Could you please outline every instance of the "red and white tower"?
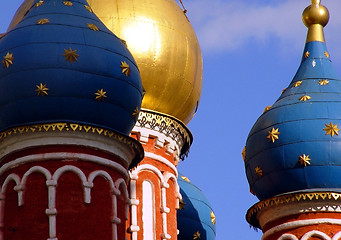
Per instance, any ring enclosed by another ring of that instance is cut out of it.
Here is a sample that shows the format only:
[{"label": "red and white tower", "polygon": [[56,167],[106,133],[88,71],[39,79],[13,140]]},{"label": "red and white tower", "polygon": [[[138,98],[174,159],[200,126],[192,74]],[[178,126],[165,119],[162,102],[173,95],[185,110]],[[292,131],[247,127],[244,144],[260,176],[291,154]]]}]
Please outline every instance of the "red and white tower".
[{"label": "red and white tower", "polygon": [[29,10],[17,25],[0,38],[0,56],[2,56],[2,66],[0,70],[0,158],[0,240],[30,240],[45,239],[52,240],[89,239],[124,240],[130,202],[127,185],[129,180],[128,169],[136,165],[143,157],[143,148],[139,142],[128,136],[137,119],[142,99],[142,86],[138,69],[133,58],[120,39],[113,35],[96,16],[85,0],[70,1],[54,0],[35,0]]},{"label": "red and white tower", "polygon": [[289,86],[282,92],[279,98],[272,106],[267,108],[255,124],[248,137],[246,146],[245,159],[246,173],[252,192],[261,200],[249,209],[247,215],[248,222],[255,227],[259,228],[264,232],[262,240],[305,240],[312,239],[337,240],[341,238],[341,222],[340,195],[341,183],[340,167],[341,143],[339,134],[341,121],[341,89],[340,78],[335,72],[331,63],[330,56],[326,46],[323,30],[329,20],[329,11],[317,0],[312,0],[310,5],[303,12],[303,21],[308,29],[307,38],[300,67]]}]

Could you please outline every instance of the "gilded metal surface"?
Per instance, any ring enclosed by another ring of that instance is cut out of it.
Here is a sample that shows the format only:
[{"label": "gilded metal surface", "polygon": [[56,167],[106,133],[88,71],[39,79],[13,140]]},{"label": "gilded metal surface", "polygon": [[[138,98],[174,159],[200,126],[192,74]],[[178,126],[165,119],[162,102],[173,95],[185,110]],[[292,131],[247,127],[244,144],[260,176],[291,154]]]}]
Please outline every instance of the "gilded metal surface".
[{"label": "gilded metal surface", "polygon": [[309,155],[307,155],[303,154],[301,157],[300,155],[298,160],[301,165],[305,167],[308,165],[310,165],[311,158],[310,160]]},{"label": "gilded metal surface", "polygon": [[337,124],[333,124],[331,121],[330,124],[325,124],[325,128],[322,130],[326,131],[326,135],[330,135],[332,138],[334,135],[338,135],[338,133],[340,130],[337,126]]},{"label": "gilded metal surface", "polygon": [[65,61],[70,61],[70,63],[73,63],[74,61],[77,62],[78,60],[77,58],[80,56],[77,54],[77,50],[72,50],[70,47],[69,50],[65,49],[64,48],[64,53],[65,54],[61,55],[65,57]]},{"label": "gilded metal surface", "polygon": [[7,52],[7,53],[3,58],[2,63],[4,68],[9,68],[12,64],[13,66],[14,56],[13,58],[13,53],[11,53]]},{"label": "gilded metal surface", "polygon": [[312,0],[312,4],[305,9],[302,15],[302,18],[304,23],[308,28],[308,33],[306,42],[316,41],[325,42],[323,27],[326,26],[329,20],[329,14],[328,9],[324,6],[320,4],[320,1],[314,0]]},{"label": "gilded metal surface", "polygon": [[258,165],[255,169],[255,172],[258,177],[262,177],[263,175],[263,171]]},{"label": "gilded metal surface", "polygon": [[[146,92],[142,104],[143,108],[167,114],[173,116],[187,124],[192,118],[197,110],[200,98],[202,86],[202,72],[203,68],[201,51],[196,36],[192,27],[182,10],[174,0],[87,0],[90,6],[89,11],[93,10],[109,29],[115,33],[121,39],[125,40],[137,63],[140,70],[143,86]],[[8,30],[12,29],[23,17],[33,4],[34,0],[25,0],[15,15],[10,25]]]},{"label": "gilded metal surface", "polygon": [[321,79],[318,83],[322,86],[324,86],[328,84],[330,82],[328,80],[324,79],[322,81]]},{"label": "gilded metal surface", "polygon": [[271,131],[268,131],[268,135],[267,138],[268,138],[270,142],[274,143],[275,141],[279,139],[279,135],[280,133],[278,127],[277,129],[273,128],[272,129]]},{"label": "gilded metal surface", "polygon": [[96,100],[101,101],[103,101],[106,97],[107,99],[106,93],[107,92],[102,89],[98,90],[96,90],[98,91],[94,93],[95,97]]},{"label": "gilded metal surface", "polygon": [[193,240],[198,239],[202,238],[201,237],[201,235],[199,231],[198,231],[194,233],[193,236]]},{"label": "gilded metal surface", "polygon": [[136,123],[136,126],[158,131],[170,137],[178,143],[182,148],[180,154],[180,158],[183,159],[187,156],[188,152],[193,140],[192,134],[183,122],[171,116],[163,115],[165,114],[155,112],[145,109],[141,109],[138,119]]},{"label": "gilded metal surface", "polygon": [[1,132],[0,133],[0,141],[7,137],[15,135],[31,133],[58,132],[81,132],[95,134],[104,136],[110,138],[115,139],[128,145],[134,149],[139,156],[138,157],[142,159],[144,155],[143,149],[141,145],[134,139],[114,132],[109,130],[97,127],[86,125],[71,123],[51,123],[47,124],[42,124],[32,125],[17,127]]},{"label": "gilded metal surface", "polygon": [[36,91],[38,96],[44,96],[48,95],[48,90],[49,90],[46,86],[46,84],[44,84],[40,83],[40,85],[36,85],[36,90],[34,91]]},{"label": "gilded metal surface", "polygon": [[296,81],[293,86],[296,87],[300,86],[302,83],[302,81]]},{"label": "gilded metal surface", "polygon": [[300,101],[304,101],[304,102],[311,99],[311,97],[307,95],[305,95],[299,98]]},{"label": "gilded metal surface", "polygon": [[263,113],[264,113],[271,109],[272,105],[265,107]]},{"label": "gilded metal surface", "polygon": [[246,147],[245,145],[242,151],[242,157],[244,162],[245,162],[246,152]]},{"label": "gilded metal surface", "polygon": [[95,24],[89,23],[87,25],[88,28],[94,31],[99,31],[99,29]]},{"label": "gilded metal surface", "polygon": [[214,225],[216,224],[216,217],[213,211],[211,211],[210,215],[213,226]]},{"label": "gilded metal surface", "polygon": [[49,20],[45,18],[39,20],[38,19],[37,24],[42,25],[49,23]]},{"label": "gilded metal surface", "polygon": [[252,226],[260,228],[259,223],[257,219],[257,214],[262,210],[269,207],[281,205],[292,204],[299,202],[321,201],[328,200],[337,201],[341,201],[341,193],[329,192],[310,192],[306,193],[298,193],[288,194],[280,196],[267,199],[259,202],[254,205],[248,210],[246,215],[246,219]]},{"label": "gilded metal surface", "polygon": [[131,72],[130,67],[126,62],[127,61],[123,61],[123,63],[121,60],[121,64],[120,68],[122,69],[122,73],[126,75],[126,76],[130,76]]}]

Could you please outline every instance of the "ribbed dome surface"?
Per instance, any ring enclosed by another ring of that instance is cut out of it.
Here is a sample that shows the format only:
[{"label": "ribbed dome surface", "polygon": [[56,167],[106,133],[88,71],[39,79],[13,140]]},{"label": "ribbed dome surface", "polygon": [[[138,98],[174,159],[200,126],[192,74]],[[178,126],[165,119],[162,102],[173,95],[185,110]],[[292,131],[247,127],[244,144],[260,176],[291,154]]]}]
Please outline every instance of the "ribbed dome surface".
[{"label": "ribbed dome surface", "polygon": [[0,55],[2,59],[2,66],[0,70],[0,131],[16,126],[44,123],[57,122],[81,123],[105,128],[125,134],[129,134],[135,123],[142,100],[142,87],[139,72],[132,56],[123,43],[104,26],[84,0],[63,1],[59,0],[36,0],[21,22],[3,36],[0,40]]},{"label": "ribbed dome surface", "polygon": [[[295,76],[289,86],[271,108],[263,113],[253,127],[247,139],[245,164],[247,176],[251,189],[260,200],[281,194],[298,191],[323,191],[328,190],[335,191],[341,191],[341,138],[338,134],[341,123],[341,83],[340,79],[333,69],[324,40],[322,25],[315,24],[309,27],[307,42],[304,50],[301,64]],[[326,9],[321,5],[312,5],[305,11],[304,16],[309,15],[312,8],[319,8]],[[322,20],[329,18],[327,10],[320,15]]]},{"label": "ribbed dome surface", "polygon": [[179,232],[178,239],[181,240],[195,239],[208,240],[214,240],[216,235],[215,221],[215,217],[212,208],[207,199],[200,189],[191,183],[187,178],[180,175],[178,178],[178,182],[183,200],[182,199],[183,203],[180,204],[180,208],[177,213],[178,227]]}]

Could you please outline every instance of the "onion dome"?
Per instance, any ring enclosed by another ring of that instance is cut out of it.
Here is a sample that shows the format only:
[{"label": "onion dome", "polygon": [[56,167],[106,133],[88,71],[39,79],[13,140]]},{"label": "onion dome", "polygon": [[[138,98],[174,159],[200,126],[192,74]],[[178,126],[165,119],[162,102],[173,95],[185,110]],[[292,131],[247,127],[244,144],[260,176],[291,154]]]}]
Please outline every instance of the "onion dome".
[{"label": "onion dome", "polygon": [[97,127],[128,135],[136,122],[142,99],[142,86],[138,68],[132,56],[121,40],[111,33],[92,11],[85,0],[74,0],[70,1],[56,0],[35,0],[21,21],[0,39],[0,55],[2,59],[2,66],[0,70],[0,131],[19,126],[36,124],[61,122],[83,124]]},{"label": "onion dome", "polygon": [[[87,0],[96,14],[112,32],[125,41],[129,49],[132,53],[140,69],[142,81],[145,93],[142,104],[142,108],[172,116],[182,121],[187,124],[192,118],[197,110],[200,98],[202,86],[202,72],[203,68],[201,51],[194,31],[185,14],[174,0],[120,0],[116,1],[96,0]],[[20,20],[25,12],[25,8],[32,6],[32,0],[25,0],[13,19],[9,29],[16,25]]]},{"label": "onion dome", "polygon": [[341,158],[341,137],[339,133],[341,122],[341,82],[339,77],[333,69],[324,39],[323,28],[328,22],[329,16],[328,10],[317,0],[313,0],[311,5],[304,10],[303,21],[308,28],[308,34],[300,66],[290,85],[284,90],[278,100],[260,116],[248,136],[245,155],[245,163],[246,173],[252,192],[261,200],[285,193],[305,191],[313,192],[330,190],[335,192],[341,190]]},{"label": "onion dome", "polygon": [[216,219],[212,209],[207,199],[199,188],[198,188],[189,181],[188,178],[180,174],[179,173],[178,182],[180,188],[180,192],[182,196],[182,200],[180,200],[179,208],[177,212],[177,224],[179,232],[178,239],[181,240],[189,240],[193,239],[208,240],[214,240],[216,235],[216,226],[215,228]]}]

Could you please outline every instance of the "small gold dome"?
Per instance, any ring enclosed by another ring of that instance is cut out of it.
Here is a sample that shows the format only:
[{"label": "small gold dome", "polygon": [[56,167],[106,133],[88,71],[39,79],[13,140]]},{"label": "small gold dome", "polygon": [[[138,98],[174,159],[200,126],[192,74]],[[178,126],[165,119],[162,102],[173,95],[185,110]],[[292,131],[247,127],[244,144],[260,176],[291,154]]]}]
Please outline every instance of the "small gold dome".
[{"label": "small gold dome", "polygon": [[307,39],[306,43],[310,42],[315,41],[325,42],[324,36],[323,29],[328,23],[329,19],[329,13],[328,9],[324,6],[320,4],[321,0],[311,0],[312,4],[305,9],[302,15],[302,18],[303,22],[308,29]]},{"label": "small gold dome", "polygon": [[[128,48],[132,53],[139,67],[145,94],[142,104],[142,108],[148,109],[170,115],[177,118],[187,124],[193,117],[197,109],[200,98],[202,86],[202,75],[203,67],[201,51],[196,36],[192,27],[185,14],[174,0],[88,0],[89,4],[95,13],[111,31],[126,42]],[[10,28],[13,28],[22,18],[25,13],[33,5],[33,0],[25,0],[12,21]]]},{"label": "small gold dome", "polygon": [[322,27],[326,26],[329,20],[329,12],[327,8],[325,6],[321,5],[319,0],[313,0],[311,5],[306,8],[303,13],[302,17],[304,24],[308,27],[309,27],[314,24],[318,24],[324,26]]}]

